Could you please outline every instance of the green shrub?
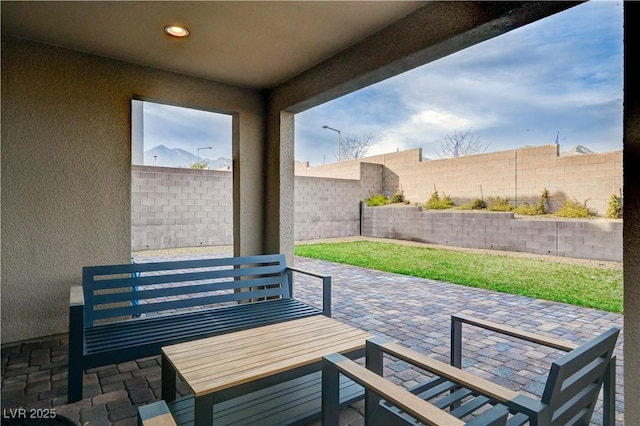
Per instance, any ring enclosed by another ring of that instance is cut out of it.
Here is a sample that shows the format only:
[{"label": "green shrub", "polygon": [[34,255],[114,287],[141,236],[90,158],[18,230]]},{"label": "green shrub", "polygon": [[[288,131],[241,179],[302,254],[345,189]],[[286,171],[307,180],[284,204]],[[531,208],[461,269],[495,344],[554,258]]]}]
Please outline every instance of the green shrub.
[{"label": "green shrub", "polygon": [[513,209],[513,212],[516,214],[530,216],[540,215],[539,210],[539,206],[533,206],[525,202],[519,206]]},{"label": "green shrub", "polygon": [[391,204],[402,203],[406,202],[405,201],[404,193],[401,189],[397,189],[397,190],[393,196],[390,201]]},{"label": "green shrub", "polygon": [[383,206],[389,204],[389,200],[385,195],[381,194],[376,194],[364,199],[364,201],[367,205],[371,207],[376,206]]},{"label": "green shrub", "polygon": [[435,209],[439,210],[448,209],[452,208],[454,206],[454,202],[450,197],[443,193],[443,197],[441,199],[437,191],[434,191],[431,195],[430,199],[425,203],[424,207],[427,209]]},{"label": "green shrub", "polygon": [[581,203],[575,199],[573,200],[566,200],[559,210],[554,215],[560,217],[573,218],[590,218],[596,215],[594,211],[590,209],[586,206],[588,199]]},{"label": "green shrub", "polygon": [[622,207],[620,199],[616,194],[612,194],[609,200],[608,204],[608,208],[606,212],[606,217],[613,219],[622,219]]},{"label": "green shrub", "polygon": [[539,215],[543,215],[547,213],[546,205],[547,205],[549,194],[548,190],[545,187],[542,192],[540,201],[536,209],[536,214]]},{"label": "green shrub", "polygon": [[535,206],[531,205],[526,202],[517,207],[512,210],[516,214],[529,216],[542,215],[549,214],[546,207],[548,200],[549,196],[549,192],[545,187],[542,192],[541,197],[539,203]]},{"label": "green shrub", "polygon": [[498,211],[507,212],[511,211],[515,208],[510,204],[508,199],[504,199],[498,196],[496,197],[489,197],[489,203],[488,210],[493,211]]},{"label": "green shrub", "polygon": [[478,198],[476,199],[471,201],[459,207],[458,208],[458,209],[463,210],[480,210],[485,209],[487,208],[486,204],[483,199]]}]

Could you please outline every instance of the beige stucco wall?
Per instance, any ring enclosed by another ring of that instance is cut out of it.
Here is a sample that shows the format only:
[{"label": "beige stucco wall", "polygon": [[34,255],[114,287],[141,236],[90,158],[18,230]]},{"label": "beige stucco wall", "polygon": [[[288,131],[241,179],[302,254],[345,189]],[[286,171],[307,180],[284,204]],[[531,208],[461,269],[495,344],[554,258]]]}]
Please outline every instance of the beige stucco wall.
[{"label": "beige stucco wall", "polygon": [[[223,112],[234,113],[234,202],[244,209],[233,217],[237,224],[236,252],[262,247],[263,229],[262,213],[263,173],[261,157],[264,140],[264,104],[262,94],[217,83],[26,41],[2,37],[2,282],[2,343],[58,333],[67,332],[69,286],[81,283],[82,265],[128,262],[130,258],[131,228],[130,184],[131,176],[130,113],[132,97]],[[237,159],[241,152],[258,160],[249,167],[239,167]]]}]

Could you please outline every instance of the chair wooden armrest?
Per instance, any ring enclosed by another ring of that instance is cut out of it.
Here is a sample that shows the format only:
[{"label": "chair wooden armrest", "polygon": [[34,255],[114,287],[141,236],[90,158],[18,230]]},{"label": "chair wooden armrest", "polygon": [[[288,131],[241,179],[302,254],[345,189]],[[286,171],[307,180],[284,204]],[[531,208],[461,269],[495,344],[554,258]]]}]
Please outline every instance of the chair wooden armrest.
[{"label": "chair wooden armrest", "polygon": [[367,354],[371,353],[371,349],[375,350],[379,350],[427,371],[437,376],[446,378],[467,388],[481,393],[503,403],[506,403],[522,396],[521,394],[453,366],[412,350],[394,342],[379,338],[372,338],[367,340],[367,345],[369,350]]},{"label": "chair wooden armrest", "polygon": [[[470,423],[466,423],[426,401],[368,369],[337,353],[323,357],[323,425],[330,424],[336,420],[329,417],[336,414],[330,405],[329,399],[333,398],[337,400],[338,395],[328,388],[329,382],[338,380],[338,372],[365,387],[366,391],[375,393],[421,422],[428,425],[456,426],[470,424],[495,425],[505,425],[508,414],[506,407],[497,407],[490,413],[485,413],[482,418]],[[366,419],[367,424],[373,419]]]},{"label": "chair wooden armrest", "polygon": [[142,426],[176,426],[177,424],[164,400],[160,400],[155,402],[138,407],[138,424]]},{"label": "chair wooden armrest", "polygon": [[452,340],[452,344],[456,337],[461,335],[461,324],[465,323],[482,328],[500,333],[506,335],[518,338],[534,343],[568,352],[578,347],[578,344],[565,340],[545,336],[535,333],[528,332],[493,322],[476,318],[462,314],[451,315]]}]

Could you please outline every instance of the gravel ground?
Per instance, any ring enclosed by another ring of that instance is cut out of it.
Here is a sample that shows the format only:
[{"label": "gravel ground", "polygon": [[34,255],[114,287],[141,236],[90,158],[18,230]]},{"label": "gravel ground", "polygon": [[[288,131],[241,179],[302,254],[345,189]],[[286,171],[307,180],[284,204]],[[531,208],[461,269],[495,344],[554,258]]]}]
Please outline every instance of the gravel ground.
[{"label": "gravel ground", "polygon": [[[400,244],[410,246],[434,248],[492,255],[534,259],[552,262],[579,265],[590,267],[617,270],[622,270],[623,265],[622,262],[601,261],[597,260],[571,258],[555,256],[534,254],[521,252],[475,249],[447,246],[411,241],[359,236],[352,237],[330,238],[296,242],[296,245],[303,244],[309,244],[358,241],[371,241]],[[136,255],[142,257],[151,256],[184,254],[195,253],[193,254],[216,253],[232,253],[234,249],[230,246],[204,246],[200,247],[177,248],[160,250],[148,250],[136,252]]]}]

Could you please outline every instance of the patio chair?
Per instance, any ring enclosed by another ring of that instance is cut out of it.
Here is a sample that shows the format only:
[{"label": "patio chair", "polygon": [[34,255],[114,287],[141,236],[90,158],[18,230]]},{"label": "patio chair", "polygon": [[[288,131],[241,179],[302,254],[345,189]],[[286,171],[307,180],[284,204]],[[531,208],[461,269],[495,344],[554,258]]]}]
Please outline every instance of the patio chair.
[{"label": "patio chair", "polygon": [[[367,368],[382,376],[383,371],[383,355],[387,354],[433,374],[433,378],[410,389],[412,393],[460,419],[472,418],[483,410],[496,406],[506,406],[510,413],[506,425],[589,425],[603,382],[607,384],[604,394],[605,413],[603,421],[606,426],[613,423],[615,410],[612,405],[615,400],[615,359],[613,352],[619,332],[618,328],[612,328],[580,346],[557,339],[553,339],[461,315],[452,317],[452,329],[456,334],[452,338],[452,363],[457,365],[449,365],[390,341],[378,337],[367,340],[366,355]],[[543,396],[539,400],[509,389],[460,369],[461,357],[461,323],[464,322],[550,346],[570,351],[551,364]],[[415,418],[402,408],[372,392],[367,392],[365,399],[366,417],[377,417],[387,424],[415,424]]]},{"label": "patio chair", "polygon": [[[409,416],[413,420],[407,424],[422,424],[438,426],[501,426],[506,425],[507,418],[509,413],[505,406],[497,405],[467,422],[462,421],[440,408],[424,400],[410,392],[340,354],[335,353],[323,357],[322,388],[322,413],[321,422],[322,426],[334,426],[339,424],[339,383],[341,374],[363,386],[367,395],[373,400],[383,398],[386,404],[393,404],[394,408],[406,413],[405,418]],[[365,409],[365,425],[370,426],[377,425],[386,426],[399,424],[395,418],[382,415],[377,410]]]}]

